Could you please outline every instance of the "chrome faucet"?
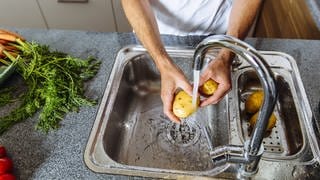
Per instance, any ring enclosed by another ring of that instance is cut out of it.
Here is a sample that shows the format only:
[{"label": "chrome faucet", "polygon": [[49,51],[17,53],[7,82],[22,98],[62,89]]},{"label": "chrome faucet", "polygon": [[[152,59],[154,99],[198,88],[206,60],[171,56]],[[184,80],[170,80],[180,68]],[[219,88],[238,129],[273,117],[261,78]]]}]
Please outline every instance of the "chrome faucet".
[{"label": "chrome faucet", "polygon": [[240,175],[245,177],[254,175],[257,171],[259,162],[263,153],[262,141],[268,124],[268,121],[274,109],[277,98],[277,91],[274,77],[272,72],[262,56],[260,55],[258,51],[248,44],[236,38],[225,35],[214,35],[206,38],[197,45],[194,56],[194,61],[193,70],[201,70],[205,55],[205,54],[209,48],[225,48],[229,49],[249,62],[249,63],[256,71],[262,85],[264,92],[264,100],[257,121],[250,139],[243,144],[245,145],[225,145],[214,148],[210,154],[213,162],[216,166],[222,163],[236,163],[241,165],[239,172]]}]

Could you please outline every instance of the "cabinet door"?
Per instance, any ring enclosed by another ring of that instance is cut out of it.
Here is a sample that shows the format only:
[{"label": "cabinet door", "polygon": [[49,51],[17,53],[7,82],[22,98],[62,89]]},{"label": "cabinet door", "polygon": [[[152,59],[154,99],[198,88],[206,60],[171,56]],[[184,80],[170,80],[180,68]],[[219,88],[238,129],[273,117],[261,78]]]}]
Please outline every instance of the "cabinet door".
[{"label": "cabinet door", "polygon": [[111,32],[116,31],[113,13],[111,0],[89,0],[86,2],[75,2],[71,0],[64,0],[62,3],[57,0],[38,0],[39,4],[49,28],[50,29],[63,29],[86,30],[90,31]]},{"label": "cabinet door", "polygon": [[0,20],[1,26],[8,26],[22,28],[47,28],[47,27],[44,20],[36,0],[0,0]]},{"label": "cabinet door", "polygon": [[113,7],[115,18],[117,30],[119,32],[132,32],[132,28],[129,23],[126,17],[122,7],[121,2],[120,0],[112,0],[113,4]]}]

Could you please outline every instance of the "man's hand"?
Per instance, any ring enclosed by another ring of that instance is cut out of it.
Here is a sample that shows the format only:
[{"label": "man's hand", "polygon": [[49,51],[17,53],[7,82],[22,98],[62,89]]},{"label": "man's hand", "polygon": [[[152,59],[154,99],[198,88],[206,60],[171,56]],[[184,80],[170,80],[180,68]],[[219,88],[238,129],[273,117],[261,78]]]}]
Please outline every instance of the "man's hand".
[{"label": "man's hand", "polygon": [[204,84],[210,78],[215,81],[219,84],[217,89],[213,95],[201,102],[200,106],[202,107],[211,104],[215,104],[219,102],[229,91],[231,88],[231,73],[230,75],[231,63],[232,55],[230,51],[224,49],[219,52],[219,53],[217,57],[209,63],[207,67],[202,74],[200,80],[200,85]]},{"label": "man's hand", "polygon": [[183,73],[179,68],[172,63],[170,63],[165,66],[164,66],[160,69],[161,77],[161,97],[163,104],[163,110],[165,115],[170,118],[170,120],[176,123],[180,123],[181,121],[180,119],[173,114],[173,102],[175,93],[177,89],[182,89],[188,93],[190,95],[192,95],[192,87]]}]

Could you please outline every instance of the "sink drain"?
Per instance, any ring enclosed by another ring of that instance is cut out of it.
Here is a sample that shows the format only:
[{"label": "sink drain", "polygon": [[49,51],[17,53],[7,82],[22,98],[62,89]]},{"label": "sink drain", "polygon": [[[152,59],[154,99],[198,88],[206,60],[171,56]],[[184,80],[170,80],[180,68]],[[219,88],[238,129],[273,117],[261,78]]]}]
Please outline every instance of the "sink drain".
[{"label": "sink drain", "polygon": [[192,127],[186,124],[187,123],[180,124],[172,123],[174,124],[169,124],[167,128],[167,137],[171,143],[172,143],[179,146],[188,146],[193,144],[197,142],[200,136],[200,130],[198,126],[192,126]]}]

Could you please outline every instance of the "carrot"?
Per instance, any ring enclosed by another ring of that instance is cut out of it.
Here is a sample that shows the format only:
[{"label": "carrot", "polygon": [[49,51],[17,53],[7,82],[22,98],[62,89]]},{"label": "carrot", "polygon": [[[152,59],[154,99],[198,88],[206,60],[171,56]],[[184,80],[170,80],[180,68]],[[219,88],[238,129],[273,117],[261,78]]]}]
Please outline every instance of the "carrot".
[{"label": "carrot", "polygon": [[0,44],[4,45],[8,43],[8,41],[0,39]]},{"label": "carrot", "polygon": [[6,49],[5,48],[1,43],[0,46],[0,55],[4,53],[2,52]]},{"label": "carrot", "polygon": [[3,52],[4,50],[5,52],[4,47],[1,43],[0,45],[0,58],[5,58],[6,57],[4,53]]},{"label": "carrot", "polygon": [[18,48],[14,46],[8,45],[6,45],[4,46],[5,50],[11,51],[15,51],[19,49]]},{"label": "carrot", "polygon": [[11,35],[15,36],[15,37],[20,39],[24,41],[25,41],[25,38],[19,34],[8,30],[2,29],[0,29],[0,33],[10,34]]},{"label": "carrot", "polygon": [[11,61],[11,58],[16,58],[18,55],[18,53],[14,51],[6,51],[5,46],[4,46],[0,44],[0,54],[3,58],[3,56],[6,57],[8,57]]},{"label": "carrot", "polygon": [[17,52],[11,51],[7,51],[12,57],[17,58],[18,54]]},{"label": "carrot", "polygon": [[16,41],[17,37],[13,35],[5,33],[0,33],[0,40],[4,40],[14,42]]}]

